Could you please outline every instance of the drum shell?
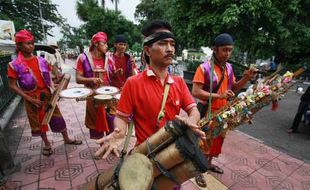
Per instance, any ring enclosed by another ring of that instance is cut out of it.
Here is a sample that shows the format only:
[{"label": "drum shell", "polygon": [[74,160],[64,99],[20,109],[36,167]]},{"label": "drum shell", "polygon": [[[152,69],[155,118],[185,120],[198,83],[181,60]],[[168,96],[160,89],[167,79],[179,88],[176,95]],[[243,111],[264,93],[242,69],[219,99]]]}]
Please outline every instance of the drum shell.
[{"label": "drum shell", "polygon": [[[167,147],[157,154],[156,155],[156,160],[167,170],[171,169],[172,168],[176,165],[181,163],[184,162],[184,159],[182,155],[176,146],[176,143],[172,143]],[[154,178],[160,175],[161,173],[159,169],[157,167],[155,163],[153,163],[154,177]]]},{"label": "drum shell", "polygon": [[93,96],[93,101],[94,99],[95,104],[102,104],[106,105],[111,104],[113,100],[113,96],[109,95],[105,95],[99,94],[101,95],[97,95]]},{"label": "drum shell", "polygon": [[[200,173],[194,165],[190,160],[187,160],[182,163],[177,165],[170,170],[169,171],[172,175],[176,177],[177,180],[181,183],[182,183],[194,177]],[[156,188],[157,189],[173,189],[177,184],[169,179],[169,178],[163,175],[161,175],[156,178],[155,177],[154,184],[153,184]]]}]

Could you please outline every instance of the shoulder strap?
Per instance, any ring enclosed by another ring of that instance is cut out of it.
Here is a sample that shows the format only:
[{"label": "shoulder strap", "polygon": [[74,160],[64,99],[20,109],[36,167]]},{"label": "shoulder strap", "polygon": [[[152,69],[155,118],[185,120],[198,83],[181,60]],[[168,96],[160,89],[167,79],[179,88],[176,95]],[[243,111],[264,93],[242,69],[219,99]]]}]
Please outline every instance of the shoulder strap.
[{"label": "shoulder strap", "polygon": [[165,106],[169,91],[170,87],[170,84],[166,83],[165,85],[164,94],[162,102],[160,111],[157,118],[157,124],[159,127],[160,122],[161,122],[165,115]]}]

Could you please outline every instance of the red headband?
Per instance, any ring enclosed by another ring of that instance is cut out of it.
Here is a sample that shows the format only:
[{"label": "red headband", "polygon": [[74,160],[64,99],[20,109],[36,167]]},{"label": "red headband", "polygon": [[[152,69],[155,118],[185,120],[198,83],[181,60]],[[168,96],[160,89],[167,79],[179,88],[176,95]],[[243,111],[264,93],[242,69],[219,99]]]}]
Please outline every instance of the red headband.
[{"label": "red headband", "polygon": [[103,32],[99,32],[94,35],[93,36],[91,41],[92,43],[93,44],[100,41],[107,42],[108,40],[107,34]]},{"label": "red headband", "polygon": [[28,32],[30,31],[23,29],[25,30],[21,30],[15,34],[15,42],[18,43],[23,42],[34,41],[34,37],[31,32]]}]

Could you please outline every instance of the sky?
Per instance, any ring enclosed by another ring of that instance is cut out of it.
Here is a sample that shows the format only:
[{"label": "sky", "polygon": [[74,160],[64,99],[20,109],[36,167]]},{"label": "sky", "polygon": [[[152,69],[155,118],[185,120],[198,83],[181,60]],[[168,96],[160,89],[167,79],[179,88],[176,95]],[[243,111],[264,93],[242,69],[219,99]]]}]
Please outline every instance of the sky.
[{"label": "sky", "polygon": [[[65,18],[66,18],[68,23],[72,26],[76,27],[82,24],[82,22],[77,16],[75,7],[76,5],[76,0],[52,0],[52,4],[53,3],[59,6],[57,8],[60,15],[61,15]],[[127,19],[132,21],[136,23],[134,19],[134,16],[135,8],[140,2],[140,0],[119,0],[118,8],[121,12]],[[52,30],[54,37],[52,37],[48,36],[47,38],[48,42],[54,42],[59,40],[62,36],[60,32],[60,28],[56,27]],[[115,9],[115,5],[111,3],[111,1],[110,0],[106,0],[106,7],[110,9]]]}]

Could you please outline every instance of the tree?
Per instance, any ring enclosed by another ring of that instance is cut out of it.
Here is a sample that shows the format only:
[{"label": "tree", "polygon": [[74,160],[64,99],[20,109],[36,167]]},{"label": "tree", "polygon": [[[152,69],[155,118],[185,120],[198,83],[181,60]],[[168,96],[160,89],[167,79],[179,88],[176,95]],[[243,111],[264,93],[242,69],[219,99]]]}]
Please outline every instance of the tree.
[{"label": "tree", "polygon": [[[267,58],[275,55],[280,62],[287,63],[310,62],[310,47],[308,44],[310,40],[310,18],[309,14],[310,0],[286,0],[282,1],[272,0],[257,0],[241,1],[219,0],[197,0],[193,2],[186,0],[172,0],[168,1],[162,0],[142,0],[137,7],[135,15],[139,20],[150,20],[157,16],[167,20],[172,24],[179,43],[181,47],[197,48],[201,46],[212,45],[212,41],[218,33],[225,32],[231,33],[236,40],[236,46],[240,52],[246,52],[250,55],[261,58]],[[154,6],[153,10],[150,6]]]},{"label": "tree", "polygon": [[80,50],[82,50],[84,46],[87,46],[88,44],[88,40],[86,37],[86,33],[84,28],[82,27],[77,28],[75,27],[71,27],[70,25],[66,24],[64,24],[61,29],[61,31],[63,35],[63,37],[59,43],[61,47],[67,46],[65,47],[73,49],[79,47]]},{"label": "tree", "polygon": [[[0,0],[0,18],[2,19],[13,20],[14,24],[17,31],[21,29],[27,29],[31,31],[38,40],[42,40],[44,37],[42,26],[40,21],[39,0]],[[42,15],[43,19],[43,24],[47,35],[54,36],[49,31],[56,25],[60,25],[65,21],[60,15],[57,10],[57,6],[50,1],[52,0],[41,0]]]},{"label": "tree", "polygon": [[123,34],[127,37],[129,46],[133,45],[136,42],[141,42],[140,34],[137,26],[130,21],[126,20],[118,11],[108,10],[103,8],[99,6],[97,0],[78,0],[77,3],[77,14],[81,20],[82,20],[86,23],[82,26],[84,27],[86,36],[89,40],[93,34],[97,33],[98,31],[102,31],[106,32],[109,38],[109,45],[113,47],[114,37],[118,34]]}]

